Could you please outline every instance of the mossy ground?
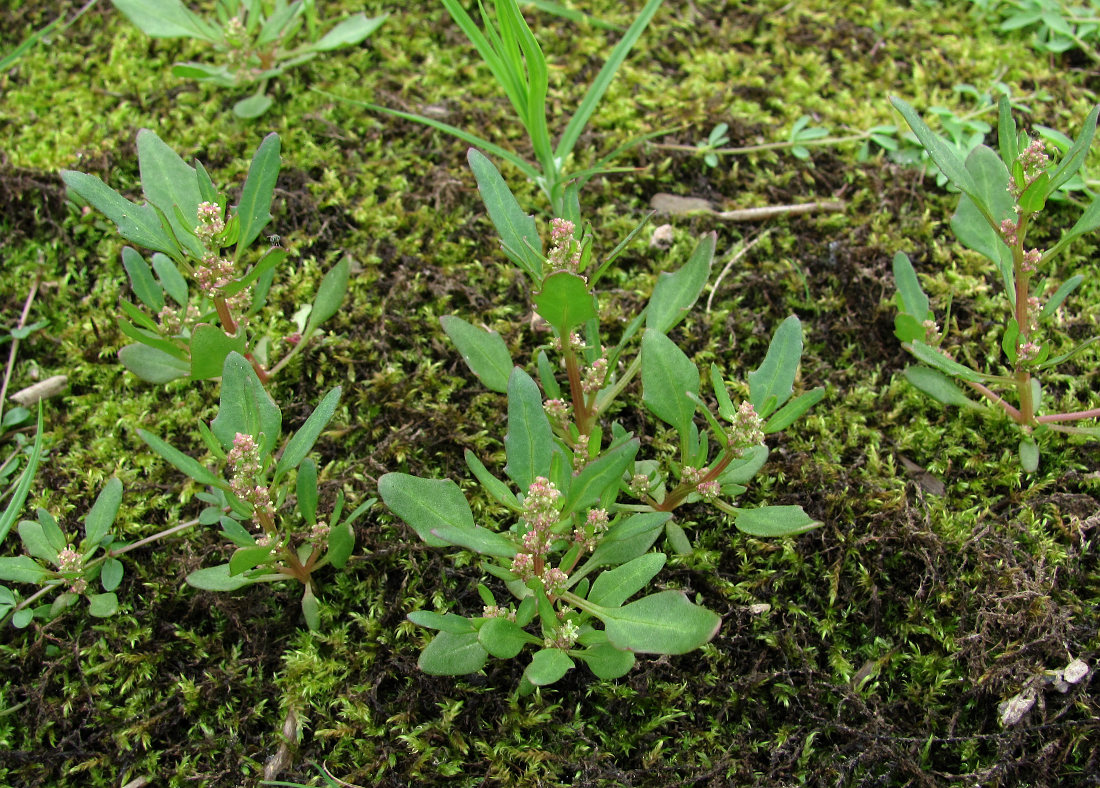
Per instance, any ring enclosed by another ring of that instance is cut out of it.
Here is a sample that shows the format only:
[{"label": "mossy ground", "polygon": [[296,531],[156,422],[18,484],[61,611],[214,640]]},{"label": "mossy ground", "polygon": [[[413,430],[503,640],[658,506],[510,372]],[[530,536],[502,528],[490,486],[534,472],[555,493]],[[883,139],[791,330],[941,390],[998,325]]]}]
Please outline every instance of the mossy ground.
[{"label": "mossy ground", "polygon": [[[421,675],[415,662],[428,634],[403,618],[413,608],[475,610],[477,566],[426,547],[379,506],[359,524],[357,553],[346,573],[323,576],[324,634],[304,630],[294,588],[263,587],[217,596],[184,585],[185,574],[226,554],[215,534],[198,529],[127,556],[119,616],[99,621],[76,609],[49,624],[0,633],[0,784],[13,786],[254,785],[281,744],[291,710],[300,736],[280,777],[320,785],[314,762],[359,785],[1088,785],[1100,775],[1100,705],[1092,675],[1065,696],[1048,689],[1022,723],[1003,730],[996,709],[1042,671],[1098,655],[1100,455],[1094,442],[1048,441],[1036,475],[1017,469],[1014,432],[1000,421],[935,408],[899,376],[908,361],[893,336],[891,255],[909,251],[939,310],[952,293],[955,330],[983,354],[996,346],[1003,307],[990,271],[955,243],[947,225],[955,197],[880,157],[858,162],[853,148],[817,148],[807,163],[780,151],[724,160],[712,170],[690,155],[638,147],[624,161],[638,170],[594,180],[581,199],[605,250],[632,229],[657,191],[707,197],[728,208],[844,198],[845,213],[783,219],[723,280],[710,312],[695,314],[674,337],[699,360],[719,362],[735,379],[760,362],[773,326],[793,311],[805,325],[804,386],[826,385],[829,396],[804,421],[773,441],[771,461],[745,500],[800,504],[826,525],[797,539],[765,541],[743,536],[707,509],[684,514],[699,553],[672,561],[661,582],[687,590],[725,619],[714,642],[687,656],[643,660],[625,679],[601,684],[581,668],[533,697],[514,697],[523,663],[491,662],[483,673],[455,680]],[[238,121],[229,110],[238,96],[175,80],[170,64],[203,55],[190,42],[150,41],[104,3],[0,77],[1,308],[11,325],[35,276],[43,282],[32,316],[50,324],[22,346],[13,384],[62,373],[70,388],[47,409],[49,451],[28,504],[48,508],[71,532],[106,478],[116,474],[126,487],[119,529],[132,541],[197,514],[196,489],[144,448],[138,426],[200,451],[196,422],[214,416],[216,386],[140,384],[117,363],[116,301],[128,297],[117,234],[105,219],[67,206],[57,170],[84,169],[130,195],[139,191],[134,134],[148,126],[184,156],[202,159],[218,184],[238,183],[261,136],[277,130],[284,146],[274,225],[297,264],[273,295],[286,316],[309,299],[323,271],[345,255],[356,265],[345,310],[328,325],[329,335],[278,378],[274,395],[293,424],[334,384],[346,390],[332,428],[318,445],[324,497],[370,498],[381,473],[397,470],[469,483],[461,452],[473,448],[492,466],[502,460],[501,399],[474,384],[436,320],[452,312],[500,330],[514,351],[531,346],[526,285],[503,264],[458,141],[413,124],[371,114],[310,89],[438,115],[524,153],[528,146],[502,97],[447,14],[434,3],[367,3],[367,13],[393,12],[367,45],[315,60],[275,83],[276,107],[257,122]],[[1074,133],[1095,97],[1097,75],[1080,55],[1038,56],[1022,37],[1000,34],[965,2],[668,2],[624,66],[577,150],[577,167],[629,138],[667,127],[666,141],[692,144],[726,121],[734,146],[779,139],[802,113],[837,131],[896,122],[886,96],[901,95],[920,107],[960,105],[953,85],[1007,83],[1018,95],[1049,94],[1017,119]],[[552,64],[551,107],[560,130],[610,47],[604,31],[533,13],[529,16]],[[624,311],[638,308],[661,270],[679,267],[699,233],[717,230],[721,255],[760,229],[699,216],[675,219],[675,245],[665,254],[635,242],[611,281]],[[1096,354],[1078,357],[1050,386],[1060,408],[1096,407]],[[55,4],[14,1],[0,17],[2,51],[52,19]],[[1095,276],[1071,299],[1063,329],[1077,339],[1095,332],[1100,292]],[[1097,273],[1094,242],[1078,242],[1056,275]],[[541,210],[541,197],[506,166],[502,171],[524,204]],[[625,25],[631,16],[621,3],[599,0],[590,10]],[[1056,205],[1047,222],[1064,228],[1077,214]],[[333,18],[362,4],[320,3]]]}]

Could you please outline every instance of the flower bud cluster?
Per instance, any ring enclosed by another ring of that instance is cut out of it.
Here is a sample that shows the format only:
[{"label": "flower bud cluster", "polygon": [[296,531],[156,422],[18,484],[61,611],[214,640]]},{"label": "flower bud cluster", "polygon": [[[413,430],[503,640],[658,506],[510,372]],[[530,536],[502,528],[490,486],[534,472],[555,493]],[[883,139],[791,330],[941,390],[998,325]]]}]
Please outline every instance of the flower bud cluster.
[{"label": "flower bud cluster", "polygon": [[590,551],[595,549],[597,542],[597,538],[607,530],[609,522],[609,516],[607,511],[603,509],[590,509],[587,515],[584,527],[575,529],[573,533],[573,541],[583,546],[585,550]]},{"label": "flower bud cluster", "polygon": [[1033,342],[1029,341],[1018,346],[1017,355],[1017,359],[1019,363],[1027,363],[1035,360],[1038,356],[1041,350],[1041,346]]},{"label": "flower bud cluster", "polygon": [[199,223],[194,230],[195,234],[204,244],[209,245],[215,236],[224,231],[225,224],[221,214],[221,207],[215,203],[203,201],[198,207],[198,215]]},{"label": "flower bud cluster", "polygon": [[203,257],[199,265],[194,269],[194,277],[196,282],[205,295],[211,298],[217,295],[217,291],[232,282],[236,274],[236,267],[232,260],[218,257],[216,254],[210,253]]},{"label": "flower bud cluster", "polygon": [[728,438],[731,449],[739,449],[743,451],[764,442],[763,421],[756,413],[752,404],[746,401],[741,404],[733,419],[732,424],[727,433]]},{"label": "flower bud cluster", "polygon": [[1024,253],[1021,267],[1025,273],[1034,273],[1042,259],[1042,252],[1038,249],[1031,249]]},{"label": "flower bud cluster", "polygon": [[309,536],[309,539],[316,543],[321,543],[326,541],[332,529],[324,521],[319,521],[312,526]]},{"label": "flower bud cluster", "polygon": [[272,517],[274,513],[268,488],[257,481],[262,469],[258,447],[253,436],[242,433],[236,433],[233,446],[227,456],[227,464],[231,474],[230,484],[231,490],[237,497],[251,504],[256,515],[265,514]]},{"label": "flower bud cluster", "polygon": [[[579,352],[584,349],[585,345],[584,340],[576,332],[571,332],[568,340],[570,349],[574,352]],[[555,337],[552,343],[552,347],[560,353],[563,349],[560,337]]]},{"label": "flower bud cluster", "polygon": [[[79,572],[83,569],[83,556],[69,546],[58,552],[57,560],[58,571],[63,574],[69,574]],[[84,592],[87,588],[87,583],[82,577],[78,577],[70,583],[69,588],[71,592],[79,594]]]},{"label": "flower bud cluster", "polygon": [[628,490],[631,495],[636,498],[641,499],[648,495],[650,488],[650,482],[649,477],[643,474],[634,474],[628,486]]},{"label": "flower bud cluster", "polygon": [[603,386],[606,380],[608,371],[608,360],[605,355],[595,360],[585,373],[581,386],[584,393],[589,394],[599,391]]},{"label": "flower bud cluster", "polygon": [[574,238],[575,226],[573,222],[559,218],[554,218],[551,225],[551,239],[552,247],[547,256],[547,264],[552,271],[565,271],[577,272],[581,258],[581,252]]},{"label": "flower bud cluster", "polygon": [[1028,327],[1030,331],[1036,331],[1039,327],[1039,318],[1041,311],[1041,305],[1038,297],[1032,295],[1028,300],[1027,310],[1028,322]]},{"label": "flower bud cluster", "polygon": [[708,503],[714,502],[718,497],[721,491],[721,486],[717,480],[708,480],[710,481],[700,482],[696,487],[697,493]]},{"label": "flower bud cluster", "polygon": [[590,435],[579,435],[574,442],[573,451],[573,472],[578,473],[587,465],[589,458],[589,447]]},{"label": "flower bud cluster", "polygon": [[575,644],[581,633],[579,628],[573,621],[569,620],[564,622],[555,632],[553,637],[544,638],[544,648],[548,648],[569,649]]},{"label": "flower bud cluster", "polygon": [[516,615],[515,611],[510,608],[505,608],[495,605],[487,605],[483,607],[482,617],[487,618],[504,618],[510,621],[515,621]]},{"label": "flower bud cluster", "polygon": [[[544,477],[538,477],[532,483],[524,500],[521,518],[527,529],[522,538],[523,550],[514,557],[510,570],[524,581],[539,576],[550,593],[558,593],[565,588],[567,577],[560,569],[545,568],[545,560],[551,549],[553,538],[552,529],[558,518],[557,503],[562,494],[554,484]],[[541,573],[536,574],[541,566]]]},{"label": "flower bud cluster", "polygon": [[1017,242],[1017,234],[1018,226],[1017,222],[1011,219],[1004,219],[1000,225],[1000,229],[1004,242],[1010,246],[1015,246]]},{"label": "flower bud cluster", "polygon": [[551,423],[556,426],[562,426],[569,419],[570,409],[567,403],[561,399],[549,399],[544,404],[544,410]]},{"label": "flower bud cluster", "polygon": [[703,479],[705,475],[705,470],[691,466],[684,465],[681,469],[681,479],[682,483],[693,486],[698,485]]},{"label": "flower bud cluster", "polygon": [[1046,152],[1045,143],[1037,139],[1030,142],[1018,155],[1017,162],[1022,166],[1025,182],[1022,186],[1016,183],[1014,178],[1010,180],[1008,190],[1014,199],[1018,199],[1025,189],[1033,183],[1046,168],[1050,160]]}]

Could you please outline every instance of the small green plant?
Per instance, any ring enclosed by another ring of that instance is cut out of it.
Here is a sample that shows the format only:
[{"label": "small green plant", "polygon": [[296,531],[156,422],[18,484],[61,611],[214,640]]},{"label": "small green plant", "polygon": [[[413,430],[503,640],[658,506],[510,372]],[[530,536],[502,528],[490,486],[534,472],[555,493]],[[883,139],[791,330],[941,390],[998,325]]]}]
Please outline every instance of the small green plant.
[{"label": "small green plant", "polygon": [[634,140],[613,150],[586,169],[575,171],[569,169],[570,160],[580,137],[619,68],[660,7],[662,0],[649,0],[614,48],[555,144],[552,140],[547,111],[549,81],[547,60],[524,18],[516,0],[494,0],[496,21],[480,3],[484,32],[457,0],[443,0],[443,4],[473,44],[509,99],[531,143],[537,163],[529,162],[517,154],[474,134],[430,118],[369,103],[354,102],[373,110],[425,124],[448,133],[470,144],[481,148],[509,162],[539,187],[549,201],[553,215],[579,221],[579,189],[595,175],[608,172],[609,162],[643,140]]},{"label": "small green plant", "polygon": [[[1100,337],[1090,338],[1063,352],[1056,352],[1056,339],[1047,328],[1050,319],[1085,278],[1078,273],[1057,287],[1039,276],[1074,239],[1100,228],[1100,199],[1094,199],[1076,223],[1046,250],[1030,248],[1026,237],[1051,195],[1080,170],[1093,140],[1100,106],[1090,112],[1077,139],[1059,162],[1050,162],[1041,140],[1030,140],[1017,130],[1007,98],[1000,99],[997,151],[979,145],[964,159],[946,142],[934,134],[912,107],[898,98],[891,99],[944,175],[962,194],[950,225],[961,243],[985,256],[999,273],[1010,305],[1001,338],[1002,370],[991,373],[977,371],[954,358],[970,351],[952,348],[938,324],[907,255],[899,252],[894,259],[894,272],[898,288],[896,334],[906,349],[924,364],[906,369],[906,378],[920,390],[944,404],[979,409],[995,406],[1018,426],[1022,434],[1019,449],[1021,465],[1031,473],[1039,466],[1039,439],[1052,431],[1100,438],[1100,427],[1069,426],[1066,422],[1100,418],[1100,409],[1040,415],[1043,396],[1038,374],[1059,365],[1093,345]],[[984,397],[986,405],[972,400],[952,381],[960,381]],[[1014,392],[1016,406],[994,391],[998,388]]]},{"label": "small green plant", "polygon": [[989,14],[1001,18],[999,30],[1006,32],[1019,31],[1031,32],[1031,44],[1037,51],[1058,54],[1077,49],[1095,62],[1100,62],[1100,3],[1093,0],[1073,5],[1060,0],[974,0],[974,4]]},{"label": "small green plant", "polygon": [[269,237],[271,244],[257,260],[250,250],[272,218],[270,208],[280,165],[280,140],[274,133],[267,136],[256,150],[237,205],[229,207],[226,195],[217,191],[202,164],[188,165],[150,130],[140,130],[136,140],[145,203],[137,204],[120,195],[94,175],[64,170],[61,176],[71,191],[111,219],[124,239],[154,251],[150,264],[134,248],[124,248],[121,258],[140,306],[121,300],[120,330],[134,342],[118,351],[123,365],[146,381],[160,383],[179,378],[202,380],[218,377],[228,354],[236,351],[250,360],[263,381],[280,371],[316,335],[321,324],[337,312],[346,292],[349,264],[345,258],[324,276],[312,305],[297,313],[298,330],[284,338],[292,348],[277,362],[270,359],[281,341],[254,331],[252,318],[264,308],[277,269],[289,256],[275,235]]},{"label": "small green plant", "polygon": [[216,65],[190,62],[174,65],[173,75],[228,88],[257,84],[256,93],[234,104],[234,113],[241,118],[255,118],[267,111],[274,101],[265,93],[270,80],[324,52],[359,44],[379,28],[387,16],[371,18],[362,13],[349,17],[322,34],[315,0],[216,0],[214,21],[192,12],[179,0],[111,0],[115,7],[145,33],[153,38],[192,38],[208,43],[221,58]]},{"label": "small green plant", "polygon": [[[0,624],[10,617],[13,626],[24,628],[34,619],[49,621],[85,597],[90,615],[107,618],[117,612],[118,602],[115,592],[121,582],[124,571],[123,564],[110,552],[115,540],[110,532],[121,502],[123,485],[114,477],[107,483],[84,519],[86,536],[75,545],[49,512],[39,507],[36,521],[22,520],[17,528],[27,555],[0,558],[0,581],[39,585],[38,592],[22,600],[9,588],[0,585]],[[38,598],[59,591],[52,603],[31,607]],[[97,579],[103,591],[93,592]]]},{"label": "small green plant", "polygon": [[344,568],[354,548],[353,524],[375,501],[367,501],[343,518],[344,498],[341,490],[326,521],[318,518],[318,468],[307,456],[335,411],[341,394],[338,387],[329,391],[299,429],[280,447],[283,414],[264,388],[251,363],[232,351],[224,362],[219,413],[209,426],[198,424],[207,447],[219,463],[225,463],[225,474],[220,474],[152,434],[140,429],[139,436],[161,457],[209,490],[197,496],[208,505],[199,516],[199,524],[221,526],[223,536],[237,548],[226,563],[194,571],[185,579],[190,585],[204,590],[229,591],[258,583],[296,580],[303,585],[302,610],[310,630],[320,628],[320,606],[314,592],[313,574],[327,565]]},{"label": "small green plant", "polygon": [[[690,553],[691,543],[672,515],[682,505],[706,502],[729,516],[736,528],[759,537],[796,534],[819,525],[798,506],[737,507],[732,503],[768,459],[764,436],[789,426],[824,395],[820,388],[791,399],[802,347],[801,326],[793,315],[778,328],[761,367],[748,375],[748,399],[736,406],[720,369],[712,364],[709,375],[718,416],[702,397],[699,369],[668,336],[697,300],[710,274],[715,235],[704,236],[683,269],[661,276],[646,308],[626,326],[617,344],[605,347],[595,286],[641,226],[603,260],[596,261],[590,234],[580,234],[570,220],[554,219],[546,254],[531,216],[525,215],[491,161],[472,149],[469,160],[506,254],[531,279],[535,309],[550,327],[554,341],[537,351],[535,362],[541,386],[513,361],[501,336],[451,315],[442,324],[476,377],[489,389],[507,394],[506,481],[495,476],[468,450],[465,461],[490,497],[505,510],[509,524],[503,532],[477,525],[465,497],[456,483],[390,472],[378,481],[383,502],[433,547],[457,546],[481,554],[485,571],[503,581],[517,605],[501,604],[485,585],[478,586],[485,609],[472,617],[418,610],[408,616],[415,623],[439,631],[422,653],[418,665],[429,674],[459,674],[478,671],[490,657],[514,658],[529,645],[535,649],[521,684],[522,693],[559,680],[580,659],[601,679],[620,677],[634,665],[636,653],[681,654],[699,647],[716,634],[720,618],[673,589],[626,601],[647,587],[667,561],[664,552],[648,552],[663,530],[674,550]],[[616,421],[605,423],[612,407],[636,377],[641,378],[643,406],[674,432],[677,449],[640,460],[641,440]],[[704,430],[695,421],[700,409],[705,417]]]}]

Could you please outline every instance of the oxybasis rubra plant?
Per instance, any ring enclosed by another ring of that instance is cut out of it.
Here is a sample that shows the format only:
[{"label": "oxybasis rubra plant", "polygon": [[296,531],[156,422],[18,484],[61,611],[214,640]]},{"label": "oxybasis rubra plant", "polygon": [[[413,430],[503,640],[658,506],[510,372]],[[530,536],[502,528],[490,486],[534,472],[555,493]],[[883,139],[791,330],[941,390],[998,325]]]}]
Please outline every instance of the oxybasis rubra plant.
[{"label": "oxybasis rubra plant", "polygon": [[188,584],[204,590],[231,591],[256,583],[296,580],[303,585],[302,611],[309,627],[316,630],[320,624],[319,604],[314,591],[313,573],[327,565],[342,569],[355,546],[352,524],[375,501],[369,500],[343,518],[344,498],[340,491],[327,519],[318,518],[318,468],[308,455],[335,411],[340,397],[340,388],[331,389],[297,431],[280,446],[283,414],[264,388],[252,365],[236,352],[230,352],[224,363],[219,413],[208,427],[200,422],[198,427],[211,454],[225,470],[220,474],[147,431],[139,430],[140,437],[161,457],[209,490],[197,496],[208,505],[199,518],[200,524],[221,526],[223,536],[237,548],[226,563],[192,572],[187,578]]},{"label": "oxybasis rubra plant", "polygon": [[[1100,340],[1097,336],[1067,347],[1051,328],[1052,319],[1071,293],[1085,280],[1077,273],[1058,286],[1044,275],[1073,240],[1100,228],[1100,198],[1094,199],[1075,224],[1044,251],[1028,243],[1028,235],[1052,194],[1075,175],[1084,164],[1096,127],[1100,106],[1090,111],[1076,140],[1059,161],[1050,161],[1042,142],[1017,131],[1008,100],[1002,97],[999,104],[998,151],[979,145],[964,160],[938,137],[906,102],[896,98],[892,100],[948,181],[963,194],[950,224],[961,243],[986,257],[1000,276],[1008,302],[1000,344],[1003,357],[992,372],[981,372],[955,359],[965,349],[951,346],[946,320],[941,330],[907,255],[898,252],[893,261],[898,289],[896,333],[906,349],[924,365],[907,368],[905,375],[914,386],[943,404],[983,410],[993,407],[1008,417],[1020,430],[1019,456],[1022,467],[1030,473],[1039,467],[1039,440],[1052,431],[1100,438],[1100,427],[1072,426],[1071,422],[1100,418],[1100,407],[1070,412],[1042,413],[1044,394],[1038,375],[1070,359]],[[960,381],[985,400],[976,402],[952,381]]]},{"label": "oxybasis rubra plant", "polygon": [[343,259],[324,276],[312,305],[298,313],[298,330],[288,337],[291,347],[277,362],[270,359],[281,341],[255,332],[251,319],[265,306],[277,267],[284,263],[289,253],[270,235],[271,245],[259,255],[251,249],[271,219],[270,207],[280,166],[280,140],[274,133],[267,136],[256,150],[237,205],[229,206],[227,196],[217,190],[202,164],[188,165],[151,131],[142,129],[136,137],[144,202],[139,205],[125,198],[94,175],[64,170],[61,176],[71,191],[114,221],[122,238],[153,251],[151,266],[134,248],[123,248],[122,261],[140,306],[121,300],[120,330],[134,342],[120,349],[119,358],[126,367],[146,381],[159,383],[185,377],[195,380],[217,378],[229,353],[236,352],[247,358],[264,381],[286,365],[318,331],[320,324],[337,312],[346,291],[349,263]]},{"label": "oxybasis rubra plant", "polygon": [[218,0],[214,6],[215,20],[193,13],[179,0],[112,0],[113,4],[148,36],[156,38],[192,38],[208,44],[219,56],[216,64],[190,62],[177,64],[172,69],[173,75],[228,88],[257,84],[256,93],[234,104],[234,113],[241,118],[254,118],[266,112],[274,101],[265,91],[270,80],[324,52],[359,44],[382,24],[386,16],[371,18],[362,13],[348,17],[322,34],[314,0]]},{"label": "oxybasis rubra plant", "polygon": [[[409,619],[439,632],[422,653],[418,665],[429,674],[460,674],[478,671],[490,657],[514,658],[529,645],[534,649],[520,691],[556,682],[580,660],[602,679],[620,677],[634,665],[636,653],[681,654],[699,647],[715,635],[721,619],[677,590],[664,590],[627,601],[645,589],[665,564],[666,554],[648,551],[664,530],[674,550],[690,552],[690,542],[672,515],[682,505],[705,501],[727,515],[736,528],[758,536],[795,534],[819,525],[799,507],[769,506],[743,510],[732,503],[768,458],[764,435],[785,428],[823,396],[821,388],[791,399],[802,346],[800,323],[792,316],[781,325],[760,368],[749,374],[749,399],[735,405],[720,368],[712,366],[709,373],[717,416],[701,393],[701,372],[668,336],[695,302],[708,279],[715,245],[715,235],[704,236],[683,269],[660,277],[647,307],[627,326],[615,344],[605,346],[595,286],[630,239],[598,261],[589,236],[564,219],[554,220],[545,254],[533,219],[524,213],[490,160],[471,150],[470,163],[506,254],[531,278],[535,310],[549,326],[553,340],[535,354],[539,383],[513,362],[502,337],[453,315],[443,319],[445,329],[476,376],[487,388],[507,394],[506,481],[494,475],[468,450],[466,463],[492,499],[503,509],[507,527],[500,531],[477,525],[465,496],[456,483],[390,472],[378,481],[383,501],[432,547],[458,546],[481,554],[484,571],[504,581],[513,603],[500,602],[485,585],[478,588],[485,608],[471,617],[416,610]],[[677,453],[640,459],[641,440],[617,422],[607,423],[609,407],[640,376],[644,406],[677,435]],[[700,409],[705,417],[702,430],[695,418]]]}]

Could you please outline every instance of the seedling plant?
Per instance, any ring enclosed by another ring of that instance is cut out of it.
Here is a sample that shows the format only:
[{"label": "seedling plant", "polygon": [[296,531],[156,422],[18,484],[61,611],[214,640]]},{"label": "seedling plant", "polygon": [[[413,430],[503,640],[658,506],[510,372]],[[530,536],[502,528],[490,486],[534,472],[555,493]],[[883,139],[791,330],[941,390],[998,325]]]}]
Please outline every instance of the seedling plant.
[{"label": "seedling plant", "polygon": [[359,44],[379,28],[386,15],[370,18],[361,12],[345,19],[323,33],[314,0],[217,0],[213,19],[195,14],[180,0],[111,0],[115,7],[147,35],[156,38],[192,38],[208,44],[218,56],[217,64],[191,62],[176,64],[172,70],[173,75],[228,88],[256,85],[256,93],[235,103],[233,110],[238,117],[254,118],[264,114],[274,101],[266,92],[269,81],[325,52]]},{"label": "seedling plant", "polygon": [[[280,140],[274,133],[267,136],[256,150],[237,205],[229,207],[226,195],[218,191],[200,161],[190,166],[152,132],[142,129],[136,137],[144,202],[136,205],[93,175],[67,170],[61,174],[70,191],[112,219],[124,239],[153,251],[151,263],[130,246],[123,249],[122,261],[140,306],[123,300],[118,325],[131,342],[118,352],[124,366],[146,381],[162,383],[179,378],[203,380],[219,377],[228,354],[235,352],[246,357],[264,382],[284,367],[316,335],[321,324],[337,312],[346,292],[349,264],[346,259],[336,264],[322,280],[312,306],[297,313],[298,330],[280,339],[256,333],[252,319],[265,307],[276,270],[289,256],[275,235],[257,260],[252,248],[272,218],[270,208],[280,165]],[[289,344],[289,349],[275,362],[271,357]]]},{"label": "seedling plant", "polygon": [[[491,656],[510,660],[530,645],[535,651],[521,681],[520,692],[556,682],[581,660],[601,679],[620,677],[634,665],[636,653],[680,654],[700,647],[716,634],[720,618],[673,589],[626,601],[646,588],[666,563],[666,553],[648,551],[663,531],[677,552],[691,552],[691,543],[672,515],[681,506],[705,501],[725,513],[739,530],[758,536],[794,535],[819,525],[797,505],[740,509],[733,502],[768,458],[765,436],[789,426],[824,395],[820,388],[791,399],[802,347],[800,323],[793,315],[778,328],[762,365],[748,376],[749,399],[736,405],[721,370],[712,364],[709,376],[718,416],[701,396],[700,371],[668,336],[696,301],[710,274],[716,236],[705,236],[680,271],[660,277],[647,307],[629,323],[616,344],[605,347],[595,286],[641,226],[601,261],[596,259],[590,233],[580,233],[570,220],[554,219],[546,253],[531,216],[524,214],[492,162],[473,149],[468,158],[506,256],[531,279],[536,313],[549,325],[554,340],[535,354],[539,383],[513,361],[501,336],[452,315],[442,325],[482,385],[507,395],[506,481],[494,475],[471,451],[465,454],[468,467],[511,524],[502,532],[478,525],[457,483],[390,472],[378,481],[383,502],[433,547],[461,547],[480,554],[485,571],[503,581],[515,604],[501,602],[484,584],[478,587],[484,606],[480,616],[419,610],[408,615],[413,622],[439,631],[420,656],[419,665],[425,672],[452,675],[478,671]],[[612,405],[639,376],[644,407],[677,435],[678,454],[640,459],[641,440],[616,421],[606,424]],[[701,430],[694,417],[701,409],[707,426]]]},{"label": "seedling plant", "polygon": [[[897,253],[893,265],[898,288],[895,333],[909,352],[923,365],[907,368],[905,375],[914,386],[943,404],[983,410],[994,408],[1006,415],[1020,430],[1019,457],[1023,469],[1033,473],[1039,465],[1039,441],[1051,431],[1100,438],[1100,427],[1070,424],[1100,417],[1100,407],[1071,412],[1041,413],[1044,394],[1039,375],[1091,348],[1100,338],[1093,336],[1060,353],[1055,338],[1049,326],[1056,312],[1085,278],[1077,273],[1058,286],[1042,275],[1073,240],[1100,228],[1100,198],[1093,200],[1074,225],[1046,250],[1030,247],[1027,237],[1050,196],[1081,169],[1094,135],[1100,106],[1091,110],[1080,133],[1060,162],[1051,161],[1041,140],[1032,140],[1017,130],[1007,99],[1000,99],[998,126],[998,151],[979,145],[963,160],[953,148],[936,136],[911,106],[896,97],[892,101],[950,183],[962,193],[950,225],[961,243],[987,257],[1001,277],[1009,308],[1001,336],[1002,370],[982,373],[954,358],[967,348],[949,349],[946,320],[941,330],[907,254]],[[954,383],[959,381],[984,398],[976,402]],[[1014,395],[1014,406],[998,390]]]},{"label": "seedling plant", "polygon": [[579,222],[578,190],[593,176],[610,171],[610,162],[643,139],[631,141],[602,156],[590,167],[574,172],[568,167],[577,143],[621,65],[660,7],[662,0],[649,0],[613,49],[555,144],[552,139],[547,110],[549,70],[546,58],[522,14],[517,0],[494,0],[495,20],[479,2],[484,30],[480,28],[458,0],[442,0],[445,7],[470,40],[508,98],[522,127],[526,132],[535,155],[535,163],[480,136],[434,119],[369,103],[360,103],[369,109],[425,124],[445,132],[511,163],[541,190],[549,202],[553,215]]}]

